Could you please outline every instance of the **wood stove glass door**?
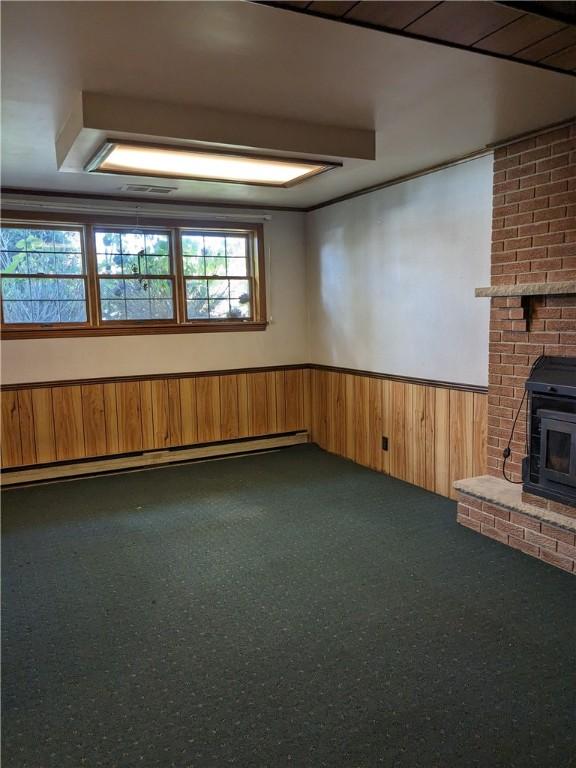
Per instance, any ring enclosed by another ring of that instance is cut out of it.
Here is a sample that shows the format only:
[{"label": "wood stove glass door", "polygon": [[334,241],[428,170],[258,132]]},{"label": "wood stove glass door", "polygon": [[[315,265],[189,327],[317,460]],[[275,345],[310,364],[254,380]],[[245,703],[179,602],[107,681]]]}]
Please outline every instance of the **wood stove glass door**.
[{"label": "wood stove glass door", "polygon": [[541,447],[540,470],[541,480],[547,479],[560,483],[576,487],[576,421],[572,421],[573,415],[558,413],[558,418],[552,418],[548,416],[541,418]]}]

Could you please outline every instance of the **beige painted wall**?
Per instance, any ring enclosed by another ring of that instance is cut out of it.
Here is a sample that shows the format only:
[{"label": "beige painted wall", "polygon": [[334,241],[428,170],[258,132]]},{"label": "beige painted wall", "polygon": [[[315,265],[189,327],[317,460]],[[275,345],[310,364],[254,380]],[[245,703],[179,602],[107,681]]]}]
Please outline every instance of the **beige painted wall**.
[{"label": "beige painted wall", "polygon": [[188,334],[148,336],[5,341],[1,345],[3,383],[9,383],[239,368],[311,362],[458,383],[487,384],[488,325],[489,301],[474,298],[474,287],[489,284],[491,220],[492,157],[487,156],[307,214],[273,212],[265,225],[269,326],[265,332]]},{"label": "beige painted wall", "polygon": [[312,212],[307,218],[308,280],[311,360],[317,363],[415,377],[478,385],[487,384],[488,356],[489,301],[474,298],[474,287],[490,284],[490,254],[493,156],[486,156]]},{"label": "beige painted wall", "polygon": [[[270,212],[271,220],[265,223],[265,246],[267,262],[268,311],[270,324],[264,332],[219,333],[78,338],[1,341],[2,380],[4,384],[56,380],[256,367],[307,362],[309,358],[307,335],[305,275],[304,215],[296,213]],[[246,211],[242,211],[243,221],[247,216]],[[202,212],[209,219],[209,212]]]}]

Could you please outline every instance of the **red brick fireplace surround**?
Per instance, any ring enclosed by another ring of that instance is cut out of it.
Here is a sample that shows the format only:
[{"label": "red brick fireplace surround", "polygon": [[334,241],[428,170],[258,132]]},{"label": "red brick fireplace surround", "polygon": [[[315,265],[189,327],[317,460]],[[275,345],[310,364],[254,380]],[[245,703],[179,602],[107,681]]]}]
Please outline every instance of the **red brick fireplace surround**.
[{"label": "red brick fireplace surround", "polygon": [[[491,296],[489,360],[487,476],[460,481],[454,484],[459,492],[458,521],[479,532],[572,573],[576,572],[576,509],[521,492],[521,485],[512,485],[502,477],[503,451],[509,442],[516,415],[532,365],[540,355],[576,357],[576,124],[575,120],[568,124],[504,146],[495,151],[494,164],[491,287],[477,291],[477,296]],[[521,479],[521,464],[526,451],[525,402],[514,429],[510,445],[511,453],[506,462],[506,477],[518,483]]]}]

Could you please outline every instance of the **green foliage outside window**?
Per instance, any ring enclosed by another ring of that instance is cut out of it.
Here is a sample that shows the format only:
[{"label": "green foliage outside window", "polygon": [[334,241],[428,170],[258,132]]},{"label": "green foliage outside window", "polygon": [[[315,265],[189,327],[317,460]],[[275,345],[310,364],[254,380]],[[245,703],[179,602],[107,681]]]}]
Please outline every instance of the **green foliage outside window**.
[{"label": "green foliage outside window", "polygon": [[[93,235],[99,302],[98,312],[101,323],[176,320],[176,273],[172,239],[178,231],[182,281],[185,295],[182,300],[186,321],[253,319],[253,303],[249,253],[250,246],[249,235],[242,233],[212,233],[205,231],[154,230],[146,228],[134,230],[94,227]],[[82,229],[8,225],[0,228],[0,285],[4,324],[82,324],[88,322],[87,279]]]},{"label": "green foliage outside window", "polygon": [[71,277],[84,274],[81,232],[72,230],[48,230],[17,228],[1,228],[0,233],[0,253],[1,287],[4,323],[81,323],[86,321],[85,283],[83,277]]}]

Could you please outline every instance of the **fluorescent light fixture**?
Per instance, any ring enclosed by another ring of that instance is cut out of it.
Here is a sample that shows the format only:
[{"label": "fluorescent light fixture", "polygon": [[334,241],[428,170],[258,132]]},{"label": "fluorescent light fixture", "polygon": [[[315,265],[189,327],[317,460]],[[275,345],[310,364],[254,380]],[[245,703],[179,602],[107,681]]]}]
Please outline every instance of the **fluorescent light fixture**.
[{"label": "fluorescent light fixture", "polygon": [[335,167],[341,166],[341,163],[250,155],[220,150],[209,150],[176,146],[154,145],[108,140],[88,163],[85,169],[90,172],[222,182],[279,187],[290,187],[306,179]]}]

